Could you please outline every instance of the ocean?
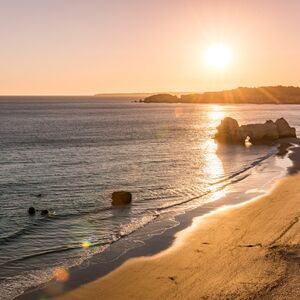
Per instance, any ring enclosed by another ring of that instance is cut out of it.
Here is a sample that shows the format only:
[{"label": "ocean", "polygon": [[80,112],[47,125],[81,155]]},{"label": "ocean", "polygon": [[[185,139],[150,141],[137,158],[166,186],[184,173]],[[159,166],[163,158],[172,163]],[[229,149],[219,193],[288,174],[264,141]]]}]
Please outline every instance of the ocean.
[{"label": "ocean", "polygon": [[[210,202],[217,202],[225,193],[263,194],[279,176],[285,175],[289,161],[276,156],[276,147],[266,146],[222,146],[215,144],[213,137],[220,120],[226,116],[234,117],[242,124],[259,122],[284,117],[300,132],[300,105],[212,105],[190,104],[154,104],[134,103],[127,99],[100,99],[93,97],[79,97],[9,98],[1,97],[0,103],[0,299],[12,299],[21,294],[27,289],[45,282],[57,275],[57,270],[67,270],[73,266],[77,266],[108,250],[112,244],[119,246],[119,254],[138,245],[151,235],[162,233],[174,220],[175,216]],[[111,208],[111,193],[118,190],[127,190],[133,193],[133,204],[125,208]],[[49,210],[49,216],[42,216],[38,213],[34,216],[28,215],[27,210],[30,206]],[[135,233],[135,240],[125,243],[121,240]]]}]

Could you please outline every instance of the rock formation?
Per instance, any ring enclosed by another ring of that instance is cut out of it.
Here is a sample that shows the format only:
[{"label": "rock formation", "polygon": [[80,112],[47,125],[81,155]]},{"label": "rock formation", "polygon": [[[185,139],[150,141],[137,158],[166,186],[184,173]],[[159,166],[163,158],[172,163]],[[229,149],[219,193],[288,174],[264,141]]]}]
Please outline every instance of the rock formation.
[{"label": "rock formation", "polygon": [[249,137],[249,141],[253,144],[270,142],[281,138],[296,137],[296,133],[295,128],[292,128],[284,118],[280,118],[274,122],[270,120],[267,121],[263,124],[250,124],[239,126],[237,121],[232,118],[228,117],[221,121],[221,124],[217,128],[217,133],[214,138],[219,142],[223,143],[240,144],[244,144],[247,137]]},{"label": "rock formation", "polygon": [[223,143],[235,143],[239,144],[244,143],[247,136],[240,128],[238,123],[235,119],[228,117],[227,117],[222,120],[220,125],[217,128],[218,131],[215,137],[216,140]]},{"label": "rock formation", "polygon": [[276,120],[275,124],[276,124],[279,135],[280,138],[291,137],[296,137],[296,132],[295,128],[290,127],[288,123],[284,118],[279,118],[281,119]]},{"label": "rock formation", "polygon": [[130,204],[132,200],[132,194],[130,192],[124,191],[117,191],[112,193],[112,205],[114,206],[118,206]]}]

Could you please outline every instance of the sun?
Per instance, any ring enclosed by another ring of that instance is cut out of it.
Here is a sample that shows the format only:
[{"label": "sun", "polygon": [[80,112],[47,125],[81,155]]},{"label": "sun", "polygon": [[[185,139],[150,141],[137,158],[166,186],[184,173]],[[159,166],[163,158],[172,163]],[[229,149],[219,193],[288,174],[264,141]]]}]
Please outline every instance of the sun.
[{"label": "sun", "polygon": [[209,68],[215,69],[218,70],[223,70],[227,68],[230,64],[232,60],[232,52],[230,48],[226,45],[222,43],[217,43],[210,46],[206,49],[204,57],[205,61]]}]

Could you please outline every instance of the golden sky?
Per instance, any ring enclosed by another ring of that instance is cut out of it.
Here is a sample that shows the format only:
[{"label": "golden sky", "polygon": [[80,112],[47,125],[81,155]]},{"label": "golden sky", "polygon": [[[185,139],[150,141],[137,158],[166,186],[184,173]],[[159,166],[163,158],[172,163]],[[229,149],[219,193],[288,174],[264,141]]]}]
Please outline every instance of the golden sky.
[{"label": "golden sky", "polygon": [[[240,86],[285,85],[300,85],[300,34],[300,1],[294,0],[251,0],[147,0],[53,0],[49,1],[33,0],[0,0],[0,94],[5,95],[45,94],[50,95],[85,95],[99,93],[191,91],[219,90]],[[215,68],[208,64],[205,58],[208,49],[214,44],[222,44],[230,50],[230,62],[222,69]]]}]

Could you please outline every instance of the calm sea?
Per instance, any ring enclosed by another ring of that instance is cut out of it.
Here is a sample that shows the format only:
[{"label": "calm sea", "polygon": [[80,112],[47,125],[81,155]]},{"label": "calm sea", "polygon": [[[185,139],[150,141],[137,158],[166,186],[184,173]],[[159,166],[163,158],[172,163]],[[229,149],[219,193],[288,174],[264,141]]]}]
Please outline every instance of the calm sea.
[{"label": "calm sea", "polygon": [[[0,299],[11,299],[30,287],[51,279],[58,267],[66,269],[83,262],[95,255],[106,250],[113,241],[120,240],[143,227],[144,235],[148,226],[159,218],[168,218],[209,201],[215,201],[229,189],[234,190],[245,179],[259,190],[263,190],[268,179],[277,177],[284,167],[274,162],[275,148],[265,146],[247,147],[235,146],[224,148],[216,146],[212,138],[221,119],[226,116],[231,116],[239,120],[241,124],[259,122],[284,116],[300,132],[300,106],[264,105],[213,105],[153,104],[133,103],[116,99],[99,101],[94,98],[56,98],[46,99],[26,98],[26,103],[13,98],[2,98],[0,102]],[[124,209],[112,209],[111,204],[111,193],[117,190],[127,190],[133,192],[133,205]],[[49,216],[29,216],[26,211],[30,206],[51,211]],[[264,173],[268,175],[258,182],[254,180],[256,176]],[[139,237],[142,241],[144,236],[140,233]]]}]

